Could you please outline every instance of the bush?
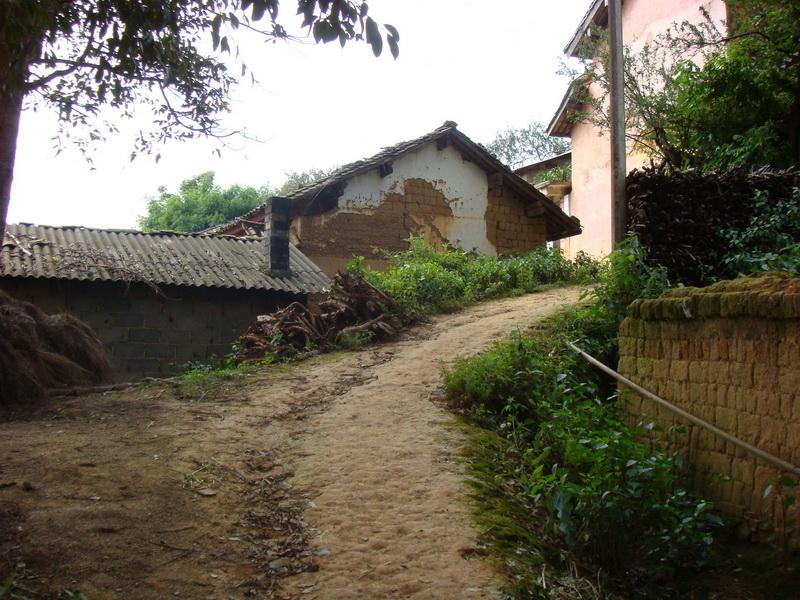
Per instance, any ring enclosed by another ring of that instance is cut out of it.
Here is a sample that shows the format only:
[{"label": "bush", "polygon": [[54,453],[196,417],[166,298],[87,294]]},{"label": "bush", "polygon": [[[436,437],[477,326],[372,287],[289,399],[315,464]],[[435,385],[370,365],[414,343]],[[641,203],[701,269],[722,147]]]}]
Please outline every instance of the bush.
[{"label": "bush", "polygon": [[800,273],[800,188],[794,188],[790,197],[771,200],[767,194],[759,189],[755,191],[752,210],[746,223],[741,229],[727,229],[722,232],[722,237],[727,243],[727,248],[721,261],[728,273],[738,273],[751,274],[756,272],[781,271]]},{"label": "bush", "polygon": [[393,298],[405,314],[446,312],[457,308],[465,302],[466,285],[462,277],[457,273],[432,262],[410,262],[394,267],[384,273],[368,272],[367,280]]},{"label": "bush", "polygon": [[579,261],[573,262],[567,259],[556,249],[538,249],[523,255],[495,258],[448,247],[438,251],[422,239],[413,237],[409,239],[410,250],[389,254],[390,268],[384,272],[373,271],[365,267],[363,257],[356,257],[348,264],[348,269],[363,274],[370,282],[395,299],[407,315],[448,311],[473,302],[533,291],[546,284],[577,282],[596,277],[600,270],[600,263],[585,255],[579,256]]}]

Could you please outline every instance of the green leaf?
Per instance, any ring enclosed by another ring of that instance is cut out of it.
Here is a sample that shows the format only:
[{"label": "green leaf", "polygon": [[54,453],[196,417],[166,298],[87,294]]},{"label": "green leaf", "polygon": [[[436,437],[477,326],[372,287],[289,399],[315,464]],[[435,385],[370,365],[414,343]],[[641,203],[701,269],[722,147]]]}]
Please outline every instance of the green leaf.
[{"label": "green leaf", "polygon": [[384,26],[389,33],[391,38],[394,38],[395,42],[399,42],[400,38],[398,30],[393,26],[389,24],[385,24]]},{"label": "green leaf", "polygon": [[371,45],[373,52],[376,57],[380,56],[382,51],[383,41],[377,24],[371,17],[367,17],[365,29],[366,33],[366,42]]}]

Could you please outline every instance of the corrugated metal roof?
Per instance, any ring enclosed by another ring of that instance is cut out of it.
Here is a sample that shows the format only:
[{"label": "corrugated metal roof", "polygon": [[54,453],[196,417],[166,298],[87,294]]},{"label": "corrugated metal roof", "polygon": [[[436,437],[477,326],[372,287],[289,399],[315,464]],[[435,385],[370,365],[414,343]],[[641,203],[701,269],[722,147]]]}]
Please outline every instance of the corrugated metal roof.
[{"label": "corrugated metal roof", "polygon": [[263,240],[228,236],[164,232],[150,233],[128,230],[110,230],[79,227],[58,227],[23,224],[8,224],[0,253],[0,277],[22,277],[95,281],[120,281],[200,287],[264,290],[277,290],[301,294],[322,292],[328,289],[330,281],[321,270],[295,247],[290,244],[290,260],[291,276],[274,278],[267,270]]}]

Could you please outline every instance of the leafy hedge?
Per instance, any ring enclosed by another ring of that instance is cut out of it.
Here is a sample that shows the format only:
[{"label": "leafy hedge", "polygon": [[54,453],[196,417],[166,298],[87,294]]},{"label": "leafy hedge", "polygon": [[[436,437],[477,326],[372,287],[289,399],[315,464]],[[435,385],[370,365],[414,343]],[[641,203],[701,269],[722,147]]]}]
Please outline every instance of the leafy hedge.
[{"label": "leafy hedge", "polygon": [[558,249],[538,249],[526,254],[497,258],[451,248],[437,250],[421,238],[410,238],[410,250],[389,255],[390,267],[385,271],[374,271],[365,267],[363,257],[356,258],[348,265],[350,270],[360,272],[373,284],[392,297],[406,314],[447,312],[471,303],[506,296],[531,292],[546,284],[577,282],[595,278],[600,270],[600,264],[583,254],[575,261],[567,260]]},{"label": "leafy hedge", "polygon": [[515,448],[514,489],[531,505],[531,520],[537,510],[543,512],[542,540],[567,547],[571,555],[611,574],[623,588],[648,587],[650,597],[673,594],[681,576],[701,567],[708,558],[712,541],[711,528],[717,521],[708,502],[691,497],[680,483],[680,458],[643,440],[642,429],[652,424],[630,427],[614,399],[612,383],[565,348],[566,340],[575,340],[610,362],[615,361],[617,328],[628,303],[634,298],[658,295],[667,284],[662,270],[647,267],[641,247],[631,239],[614,254],[589,304],[571,308],[549,320],[544,328],[527,336],[519,334],[474,357],[458,360],[445,374],[446,393],[451,402],[477,421],[496,430]]}]

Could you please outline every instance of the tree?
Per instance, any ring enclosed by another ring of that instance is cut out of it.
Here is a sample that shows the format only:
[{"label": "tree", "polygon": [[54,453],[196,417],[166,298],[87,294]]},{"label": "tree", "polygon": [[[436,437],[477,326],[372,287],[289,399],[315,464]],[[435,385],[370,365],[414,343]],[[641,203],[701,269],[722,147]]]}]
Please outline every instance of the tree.
[{"label": "tree", "polygon": [[247,213],[266,201],[272,196],[283,196],[291,193],[300,187],[314,182],[328,175],[332,171],[321,169],[311,169],[307,171],[289,173],[285,182],[278,189],[268,185],[258,188],[233,184],[225,190],[214,182],[214,172],[206,172],[182,182],[178,192],[170,192],[163,186],[158,189],[158,195],[148,199],[146,214],[138,218],[138,225],[145,231],[162,231],[197,232],[222,223]]},{"label": "tree", "polygon": [[[168,138],[184,140],[200,136],[229,136],[221,127],[220,116],[227,108],[228,93],[235,80],[222,56],[227,54],[245,76],[248,66],[240,61],[234,35],[244,31],[273,40],[291,37],[279,20],[278,0],[2,0],[0,6],[0,210],[0,240],[4,230],[9,201],[20,116],[24,103],[49,105],[58,112],[64,136],[73,138],[84,150],[115,128],[113,123],[99,123],[102,108],[108,106],[129,117],[135,107],[149,106],[153,117],[154,130],[139,134],[132,155],[153,151]],[[298,14],[316,42],[366,41],[377,56],[383,51],[384,35],[380,27],[368,14],[367,4],[359,0],[297,0]],[[393,26],[384,24],[385,39],[393,56],[397,57],[399,36]]]},{"label": "tree", "polygon": [[285,182],[275,191],[275,195],[284,196],[292,193],[301,187],[314,183],[330,175],[336,168],[326,169],[322,169],[312,168],[306,171],[295,172],[287,173]]},{"label": "tree", "polygon": [[233,185],[225,189],[214,183],[214,172],[206,172],[196,177],[183,181],[177,194],[170,192],[164,187],[159,188],[159,195],[148,200],[147,214],[139,218],[139,226],[146,231],[166,230],[184,232],[196,232],[224,222],[248,212],[263,202],[265,198],[272,194],[269,188],[258,189],[247,186]]},{"label": "tree", "polygon": [[545,127],[541,122],[533,121],[526,127],[515,129],[511,128],[498,132],[493,141],[486,145],[487,149],[498,157],[502,162],[511,167],[516,167],[527,161],[532,159],[540,161],[568,151],[570,147],[569,142],[559,138],[549,136]]},{"label": "tree", "polygon": [[[709,17],[699,25],[681,23],[635,52],[627,48],[625,54],[626,135],[637,149],[646,153],[669,169],[697,168],[707,170],[770,165],[781,168],[800,161],[800,3],[783,0],[730,0],[728,31],[723,33]],[[586,38],[591,42],[582,49],[585,59],[585,71],[573,74],[579,98],[588,108],[574,118],[579,121],[587,121],[606,131],[609,127],[606,37],[600,33]],[[588,89],[600,89],[600,94],[591,94]]]}]

